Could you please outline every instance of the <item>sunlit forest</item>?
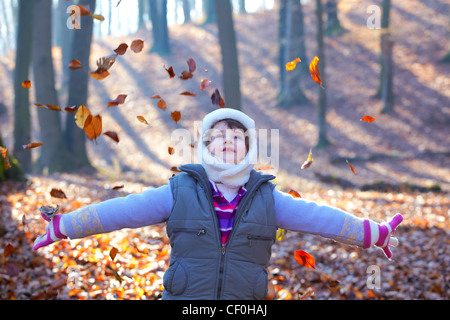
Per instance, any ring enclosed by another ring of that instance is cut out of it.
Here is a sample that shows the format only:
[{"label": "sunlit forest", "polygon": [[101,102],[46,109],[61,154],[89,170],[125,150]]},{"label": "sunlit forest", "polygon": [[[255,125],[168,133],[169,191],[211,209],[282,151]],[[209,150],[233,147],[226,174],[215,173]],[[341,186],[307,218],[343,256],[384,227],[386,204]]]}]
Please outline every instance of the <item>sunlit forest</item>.
[{"label": "sunlit forest", "polygon": [[[40,215],[41,206],[57,207],[63,215],[88,205],[166,185],[182,164],[195,163],[202,118],[209,112],[223,107],[241,110],[256,121],[260,149],[254,170],[275,175],[276,188],[293,196],[340,208],[358,217],[384,222],[399,212],[405,219],[395,232],[400,244],[392,249],[393,259],[388,260],[379,249],[348,246],[317,236],[290,231],[276,238],[267,272],[269,277],[267,300],[446,300],[450,298],[450,223],[450,3],[445,0],[45,0],[0,0],[0,259],[0,300],[119,300],[158,300],[164,291],[163,274],[169,266],[171,247],[164,223],[58,242],[37,250],[31,250],[36,237],[46,231],[46,222]],[[375,288],[368,283],[370,265],[381,269],[380,284]],[[297,249],[311,254],[316,266],[311,267],[295,258]]]}]

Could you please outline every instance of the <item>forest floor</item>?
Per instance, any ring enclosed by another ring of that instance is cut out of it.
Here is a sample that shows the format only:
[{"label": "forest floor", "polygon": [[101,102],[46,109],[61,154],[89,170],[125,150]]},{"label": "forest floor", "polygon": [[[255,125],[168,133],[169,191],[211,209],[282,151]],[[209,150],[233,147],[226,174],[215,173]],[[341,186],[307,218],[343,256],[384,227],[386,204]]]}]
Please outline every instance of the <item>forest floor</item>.
[{"label": "forest floor", "polygon": [[[339,8],[341,23],[346,33],[325,39],[326,75],[328,137],[333,145],[321,150],[315,149],[318,133],[316,122],[317,85],[309,77],[308,65],[316,51],[314,4],[304,5],[307,55],[294,71],[304,73],[301,86],[310,103],[283,110],[275,106],[278,79],[277,11],[235,16],[241,78],[242,110],[254,118],[259,129],[278,130],[280,143],[272,142],[272,148],[279,146],[279,156],[267,172],[277,175],[277,186],[282,191],[297,190],[303,198],[338,207],[359,216],[382,222],[400,211],[406,218],[396,233],[401,244],[393,250],[393,261],[388,261],[379,249],[361,250],[318,237],[289,232],[285,238],[274,245],[269,274],[278,299],[448,299],[450,295],[450,239],[449,235],[450,147],[450,65],[438,63],[448,50],[448,5],[441,1],[428,2],[413,0],[393,4],[391,18],[393,40],[395,111],[390,114],[381,114],[382,102],[373,97],[379,82],[379,30],[369,30],[366,25],[368,1],[342,2]],[[88,106],[93,114],[101,113],[103,120],[103,131],[116,131],[120,138],[119,144],[103,136],[88,145],[89,156],[98,174],[29,175],[29,184],[8,182],[0,185],[0,264],[0,299],[156,299],[162,296],[162,273],[167,268],[170,248],[163,225],[120,231],[79,240],[64,241],[35,252],[31,250],[32,242],[45,226],[37,212],[41,205],[59,205],[64,214],[86,205],[165,184],[173,173],[169,168],[196,160],[189,144],[195,141],[199,122],[206,113],[215,109],[209,98],[216,87],[222,90],[220,49],[215,25],[199,26],[194,23],[170,28],[172,54],[163,57],[148,51],[151,40],[150,32],[119,38],[94,38],[91,67],[99,57],[108,55],[122,42],[129,43],[138,38],[145,41],[144,51],[138,54],[130,52],[118,57],[109,77],[102,81],[90,80]],[[0,117],[0,128],[7,147],[12,147],[13,99],[12,80],[14,53],[0,58],[0,94],[6,110]],[[170,79],[164,68],[172,65],[177,75],[188,68],[186,61],[192,57],[198,65],[193,79],[183,81],[177,77]],[[59,49],[54,50],[57,88],[63,102],[67,98]],[[299,266],[294,258],[294,250],[305,250],[316,258],[316,270]],[[372,289],[368,283],[372,265],[381,270],[380,289]],[[125,104],[111,108],[105,106],[119,94],[128,94]],[[167,111],[160,110],[150,98],[158,93],[167,103]],[[309,169],[299,170],[312,147],[314,162]],[[68,199],[53,198],[49,195],[52,188],[63,189]],[[35,141],[39,139],[36,110],[32,108]],[[191,138],[180,142],[174,133],[184,133],[177,129],[185,129]],[[203,91],[199,88],[201,79],[212,80],[211,86]],[[176,110],[181,112],[181,120],[176,124],[169,115]],[[376,118],[375,122],[367,123],[359,120],[367,114]],[[113,246],[119,250],[114,262],[109,255]],[[148,127],[136,119],[139,114],[148,120]],[[196,97],[178,95],[184,91],[195,92]],[[356,175],[347,167],[346,158],[354,167]],[[176,153],[169,156],[168,146],[175,147]],[[125,186],[117,191],[111,188],[119,185]]]}]

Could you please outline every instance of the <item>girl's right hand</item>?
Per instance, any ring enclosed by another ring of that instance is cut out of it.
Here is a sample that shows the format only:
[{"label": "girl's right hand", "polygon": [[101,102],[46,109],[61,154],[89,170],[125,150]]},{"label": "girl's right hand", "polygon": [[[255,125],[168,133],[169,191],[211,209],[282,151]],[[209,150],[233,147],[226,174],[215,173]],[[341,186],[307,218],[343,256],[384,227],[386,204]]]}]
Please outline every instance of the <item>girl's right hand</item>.
[{"label": "girl's right hand", "polygon": [[[63,234],[63,225],[61,220],[62,216],[61,214],[56,214],[59,208],[58,207],[55,209],[48,207],[41,207],[40,209],[41,215],[45,220],[49,222],[45,229],[47,231],[42,235],[38,236],[38,237],[34,242],[33,250],[36,250],[42,247],[61,240],[67,238],[67,236]],[[54,209],[50,211],[49,213],[49,209]]]}]

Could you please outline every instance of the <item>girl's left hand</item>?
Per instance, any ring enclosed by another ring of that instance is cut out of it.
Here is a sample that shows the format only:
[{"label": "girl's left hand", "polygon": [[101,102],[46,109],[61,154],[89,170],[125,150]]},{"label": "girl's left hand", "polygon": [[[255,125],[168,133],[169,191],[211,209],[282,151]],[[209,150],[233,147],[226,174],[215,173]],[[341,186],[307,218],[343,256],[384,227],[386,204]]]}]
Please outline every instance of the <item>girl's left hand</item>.
[{"label": "girl's left hand", "polygon": [[381,248],[388,259],[391,259],[392,253],[389,248],[389,245],[394,246],[394,247],[398,245],[398,239],[393,236],[398,226],[403,220],[403,216],[398,213],[387,223],[378,224],[378,228],[379,234],[378,240],[374,245]]}]

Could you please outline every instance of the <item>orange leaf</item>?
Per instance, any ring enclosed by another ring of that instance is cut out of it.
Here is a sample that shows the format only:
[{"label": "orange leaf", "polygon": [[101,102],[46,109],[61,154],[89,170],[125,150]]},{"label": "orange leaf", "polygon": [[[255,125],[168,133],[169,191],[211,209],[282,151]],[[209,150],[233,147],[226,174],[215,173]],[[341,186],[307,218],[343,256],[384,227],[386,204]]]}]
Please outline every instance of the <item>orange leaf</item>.
[{"label": "orange leaf", "polygon": [[310,167],[313,161],[312,155],[312,151],[311,148],[307,159],[303,164],[302,163],[301,169],[305,169]]},{"label": "orange leaf", "polygon": [[171,155],[173,155],[175,151],[176,150],[172,147],[168,147],[168,153]]},{"label": "orange leaf", "polygon": [[80,105],[74,117],[75,118],[75,122],[78,127],[82,129],[84,129],[85,122],[88,116],[92,114],[91,113],[89,109],[85,106],[84,105]]},{"label": "orange leaf", "polygon": [[133,52],[138,53],[142,51],[144,46],[144,41],[138,39],[133,41],[132,42],[130,47]]},{"label": "orange leaf", "polygon": [[31,88],[31,81],[29,80],[25,80],[27,81],[22,82],[22,87],[27,89],[30,88]]},{"label": "orange leaf", "polygon": [[27,145],[23,145],[23,148],[26,149],[30,149],[42,146],[44,143],[37,142],[33,142]]},{"label": "orange leaf", "polygon": [[82,65],[80,61],[75,59],[73,60],[69,63],[69,68],[72,70],[78,69],[82,68]]},{"label": "orange leaf", "polygon": [[77,107],[75,104],[74,106],[68,107],[65,108],[65,111],[71,114],[73,114],[77,108]]},{"label": "orange leaf", "polygon": [[181,93],[180,94],[180,95],[191,96],[196,96],[196,94],[191,92],[185,91]]},{"label": "orange leaf", "polygon": [[141,122],[147,125],[149,125],[149,124],[146,119],[142,116],[137,116],[137,119]]},{"label": "orange leaf", "polygon": [[50,194],[51,196],[56,198],[67,199],[67,198],[64,192],[60,189],[52,188],[52,191],[51,189]]},{"label": "orange leaf", "polygon": [[346,161],[352,172],[356,175],[357,175],[354,168],[348,161],[347,159]]},{"label": "orange leaf", "polygon": [[301,62],[300,58],[296,58],[296,59],[290,62],[286,63],[286,67],[285,65],[287,71],[291,71],[295,69],[296,68],[296,64],[299,62]]},{"label": "orange leaf", "polygon": [[123,94],[119,94],[121,95],[118,95],[116,99],[109,102],[108,103],[108,107],[116,106],[120,104],[122,104],[124,103],[127,96],[128,95]]},{"label": "orange leaf", "polygon": [[93,140],[100,136],[102,131],[102,119],[100,115],[92,116],[93,115],[88,115],[84,124],[84,130],[86,134],[90,140]]},{"label": "orange leaf", "polygon": [[211,85],[211,80],[205,79],[204,78],[201,82],[200,87],[201,90],[203,90]]},{"label": "orange leaf", "polygon": [[126,52],[128,48],[128,45],[125,43],[123,43],[119,45],[114,51],[115,52],[119,55],[124,55]]},{"label": "orange leaf", "polygon": [[98,68],[96,71],[92,72],[89,73],[90,76],[97,80],[102,80],[109,76],[110,75],[108,71],[106,69],[102,68]]},{"label": "orange leaf", "polygon": [[161,99],[160,95],[155,95],[150,98],[151,99]]},{"label": "orange leaf", "polygon": [[90,15],[90,11],[89,9],[91,8],[86,8],[86,7],[80,4],[78,5],[77,5],[80,9],[80,15],[83,16]]},{"label": "orange leaf", "polygon": [[375,121],[375,118],[368,115],[366,115],[362,117],[361,120],[364,121],[368,122],[370,123]]},{"label": "orange leaf", "polygon": [[309,67],[312,78],[315,82],[319,84],[323,89],[322,82],[322,81],[320,77],[320,72],[318,64],[319,60],[319,59],[316,55],[313,60],[311,62]]},{"label": "orange leaf", "polygon": [[295,259],[299,264],[308,268],[316,269],[315,268],[315,260],[313,256],[306,252],[301,250],[297,250],[296,252],[295,250]]},{"label": "orange leaf", "polygon": [[119,138],[116,132],[112,131],[109,131],[102,133],[107,136],[116,142],[119,143]]},{"label": "orange leaf", "polygon": [[165,101],[166,100],[160,99],[158,102],[157,106],[159,106],[157,107],[165,111],[167,107],[167,105]]},{"label": "orange leaf", "polygon": [[171,118],[176,122],[178,122],[181,118],[181,113],[179,111],[175,111],[171,113]]},{"label": "orange leaf", "polygon": [[119,252],[117,248],[113,247],[110,251],[109,256],[110,254],[111,259],[114,261],[115,258],[118,252]]},{"label": "orange leaf", "polygon": [[15,251],[15,247],[10,243],[7,243],[9,244],[5,246],[4,251],[4,257],[7,257]]},{"label": "orange leaf", "polygon": [[188,71],[183,71],[181,76],[178,77],[183,80],[187,80],[193,77],[193,73]]},{"label": "orange leaf", "polygon": [[296,191],[292,189],[288,192],[288,193],[295,198],[301,198],[301,195]]},{"label": "orange leaf", "polygon": [[165,69],[168,73],[171,79],[172,78],[176,76],[176,75],[174,71],[172,66],[168,67],[170,68],[166,68],[164,67]]}]

